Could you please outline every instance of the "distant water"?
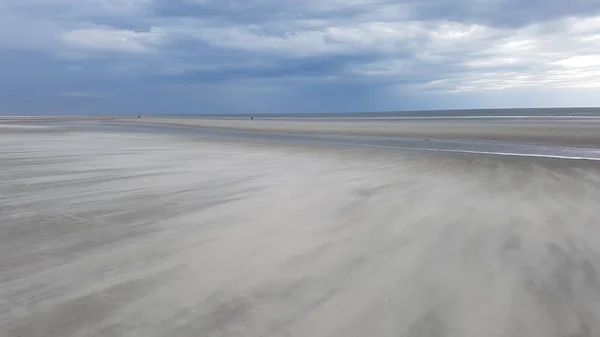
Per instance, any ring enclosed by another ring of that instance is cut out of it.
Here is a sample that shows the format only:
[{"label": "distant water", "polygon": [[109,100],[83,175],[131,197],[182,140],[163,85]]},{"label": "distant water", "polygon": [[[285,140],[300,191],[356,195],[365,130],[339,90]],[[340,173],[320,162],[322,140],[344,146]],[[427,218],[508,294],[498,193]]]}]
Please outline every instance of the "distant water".
[{"label": "distant water", "polygon": [[[411,111],[362,112],[360,113],[305,113],[296,114],[284,113],[242,114],[203,114],[200,116],[240,117],[244,116],[269,117],[285,117],[289,118],[316,117],[455,117],[459,116],[474,117],[519,117],[524,116],[547,117],[589,117],[600,117],[600,108],[595,108],[539,108],[517,109],[479,109],[457,110],[433,110]],[[190,117],[195,115],[178,115]]]}]

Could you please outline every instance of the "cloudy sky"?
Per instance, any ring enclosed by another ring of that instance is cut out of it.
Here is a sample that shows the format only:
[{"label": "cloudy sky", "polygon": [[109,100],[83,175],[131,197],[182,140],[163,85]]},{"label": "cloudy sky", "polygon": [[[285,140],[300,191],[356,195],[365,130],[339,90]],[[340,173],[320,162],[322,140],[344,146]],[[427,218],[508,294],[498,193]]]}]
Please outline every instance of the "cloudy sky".
[{"label": "cloudy sky", "polygon": [[215,0],[0,0],[0,114],[117,113],[150,114],[293,112],[338,112],[464,108],[567,106],[600,106],[600,0]]}]

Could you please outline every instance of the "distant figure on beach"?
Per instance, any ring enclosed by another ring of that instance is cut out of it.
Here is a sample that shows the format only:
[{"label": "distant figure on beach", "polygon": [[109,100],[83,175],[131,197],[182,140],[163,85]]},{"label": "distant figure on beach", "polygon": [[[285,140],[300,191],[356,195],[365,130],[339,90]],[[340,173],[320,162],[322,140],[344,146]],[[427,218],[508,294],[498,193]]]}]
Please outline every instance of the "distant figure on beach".
[{"label": "distant figure on beach", "polygon": [[251,116],[250,119],[253,120],[253,116]]},{"label": "distant figure on beach", "polygon": [[140,119],[142,117],[138,115],[137,118]]}]

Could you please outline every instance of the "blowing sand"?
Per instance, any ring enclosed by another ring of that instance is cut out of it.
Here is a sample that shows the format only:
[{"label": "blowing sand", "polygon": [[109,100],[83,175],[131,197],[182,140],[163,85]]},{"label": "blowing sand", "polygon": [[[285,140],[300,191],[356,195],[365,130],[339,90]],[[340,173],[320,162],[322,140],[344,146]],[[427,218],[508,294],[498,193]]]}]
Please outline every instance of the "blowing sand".
[{"label": "blowing sand", "polygon": [[593,162],[472,155],[429,154],[209,141],[167,134],[25,130],[0,134],[0,337],[91,336],[165,337],[176,336],[354,336],[567,337],[600,335],[600,208],[600,164]]}]

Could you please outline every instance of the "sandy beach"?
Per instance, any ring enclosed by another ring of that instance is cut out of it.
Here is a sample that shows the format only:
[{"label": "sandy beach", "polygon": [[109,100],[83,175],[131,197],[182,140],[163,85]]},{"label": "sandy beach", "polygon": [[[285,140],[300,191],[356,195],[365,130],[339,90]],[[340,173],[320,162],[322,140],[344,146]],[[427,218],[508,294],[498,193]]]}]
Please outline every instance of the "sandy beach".
[{"label": "sandy beach", "polygon": [[423,138],[467,140],[487,140],[509,142],[520,142],[575,146],[600,147],[600,118],[586,118],[572,119],[567,123],[560,123],[559,119],[542,119],[538,124],[529,120],[509,119],[505,122],[498,123],[494,120],[484,119],[475,119],[468,121],[461,119],[448,119],[441,121],[434,119],[391,119],[379,121],[375,119],[363,120],[345,120],[327,119],[321,120],[259,119],[240,118],[230,119],[145,117],[141,119],[123,119],[118,121],[140,124],[148,124],[198,127],[263,132],[348,135]]},{"label": "sandy beach", "polygon": [[595,161],[393,150],[328,145],[229,140],[168,131],[111,129],[111,124],[98,129],[87,125],[119,122],[192,126],[275,132],[376,135],[462,139],[505,139],[591,146],[600,144],[596,125],[454,125],[419,122],[410,124],[338,122],[264,121],[177,119],[73,119],[62,125],[57,118],[0,120],[0,273],[0,337],[90,336],[164,337],[171,336],[356,336],[567,337],[600,335],[600,163]]}]

